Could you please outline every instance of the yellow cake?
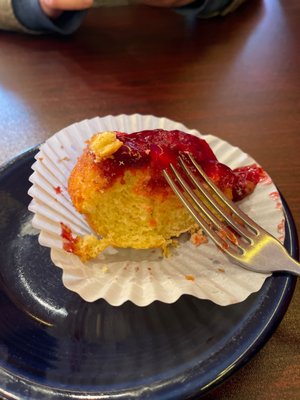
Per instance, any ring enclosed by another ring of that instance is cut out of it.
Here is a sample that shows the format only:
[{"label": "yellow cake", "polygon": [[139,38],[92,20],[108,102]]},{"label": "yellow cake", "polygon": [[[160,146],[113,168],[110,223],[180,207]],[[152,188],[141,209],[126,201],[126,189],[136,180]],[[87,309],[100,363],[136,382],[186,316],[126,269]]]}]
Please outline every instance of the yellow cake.
[{"label": "yellow cake", "polygon": [[173,240],[184,232],[195,231],[196,227],[194,221],[168,185],[162,174],[162,170],[168,166],[170,162],[176,163],[179,154],[190,152],[228,197],[235,200],[244,196],[253,190],[256,184],[255,180],[240,179],[241,174],[236,174],[229,168],[219,163],[207,143],[203,140],[180,131],[167,131],[158,129],[130,134],[118,132],[106,132],[98,133],[91,137],[83,153],[79,158],[68,180],[68,190],[74,206],[79,213],[83,214],[94,233],[86,236],[74,238],[63,224],[65,249],[76,254],[84,261],[95,257],[109,246],[138,249],[161,248],[165,253]]}]

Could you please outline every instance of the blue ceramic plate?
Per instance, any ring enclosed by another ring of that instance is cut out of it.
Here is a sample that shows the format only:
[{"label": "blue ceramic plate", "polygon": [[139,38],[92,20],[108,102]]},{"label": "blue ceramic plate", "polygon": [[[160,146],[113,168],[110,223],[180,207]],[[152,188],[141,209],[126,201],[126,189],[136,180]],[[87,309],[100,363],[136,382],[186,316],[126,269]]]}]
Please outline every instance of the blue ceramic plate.
[{"label": "blue ceramic plate", "polygon": [[[30,185],[28,181],[36,149],[32,149],[11,161],[0,169],[0,398],[59,399],[135,399],[139,398],[172,400],[199,397],[225,380],[250,359],[266,342],[284,316],[293,293],[296,279],[289,274],[277,274],[267,279],[261,290],[240,304],[224,307],[188,296],[183,296],[175,303],[170,305],[156,302],[142,309],[128,302],[119,307],[112,307],[103,300],[87,304],[77,295],[64,288],[61,281],[61,270],[51,263],[48,249],[38,245],[37,235],[28,235],[25,231],[31,216],[27,209],[30,199],[27,193]],[[286,220],[286,248],[296,258],[298,250],[295,227],[287,206],[284,201]]]}]

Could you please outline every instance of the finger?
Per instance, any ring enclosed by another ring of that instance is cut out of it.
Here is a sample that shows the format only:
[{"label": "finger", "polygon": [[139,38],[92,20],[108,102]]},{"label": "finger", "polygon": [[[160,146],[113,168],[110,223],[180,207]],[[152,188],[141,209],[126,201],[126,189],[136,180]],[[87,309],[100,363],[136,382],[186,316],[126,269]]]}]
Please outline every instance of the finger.
[{"label": "finger", "polygon": [[80,10],[88,8],[92,6],[93,2],[93,0],[40,0],[41,4],[42,5],[46,8],[50,10],[62,10],[60,11],[69,10]]}]

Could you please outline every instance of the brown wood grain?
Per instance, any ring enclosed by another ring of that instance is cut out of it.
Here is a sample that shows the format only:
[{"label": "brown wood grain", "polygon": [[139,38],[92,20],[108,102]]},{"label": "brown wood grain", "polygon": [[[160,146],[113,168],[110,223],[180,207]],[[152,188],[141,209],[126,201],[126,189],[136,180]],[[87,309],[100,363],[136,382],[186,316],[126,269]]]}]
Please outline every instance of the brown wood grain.
[{"label": "brown wood grain", "polygon": [[[296,0],[283,1],[275,0],[250,0],[235,13],[226,17],[209,20],[196,20],[186,19],[170,10],[138,6],[95,10],[89,13],[80,30],[68,38],[51,35],[33,36],[1,32],[0,40],[0,163],[31,146],[40,143],[60,129],[76,121],[97,116],[139,113],[166,117],[179,121],[192,128],[221,137],[252,155],[269,173],[287,201],[294,217],[298,232],[300,228],[300,157],[300,2]],[[250,363],[214,392],[208,395],[206,399],[235,400],[250,399],[291,400],[300,398],[300,314],[299,310],[300,292],[298,284],[293,300],[283,321],[269,342]]]}]

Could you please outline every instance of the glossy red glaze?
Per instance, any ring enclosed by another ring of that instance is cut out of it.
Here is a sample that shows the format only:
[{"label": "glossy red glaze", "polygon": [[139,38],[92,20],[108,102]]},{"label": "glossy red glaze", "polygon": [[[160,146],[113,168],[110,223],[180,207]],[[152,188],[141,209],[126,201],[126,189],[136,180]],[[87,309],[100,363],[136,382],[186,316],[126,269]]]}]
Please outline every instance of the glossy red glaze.
[{"label": "glossy red glaze", "polygon": [[241,168],[234,171],[218,161],[212,150],[206,141],[197,137],[178,130],[167,131],[160,129],[146,130],[129,134],[117,132],[117,138],[123,142],[123,145],[111,158],[101,161],[101,170],[111,184],[118,178],[122,178],[126,170],[142,169],[150,168],[151,172],[151,178],[147,184],[150,190],[160,190],[168,185],[162,173],[163,169],[168,168],[169,164],[178,165],[178,157],[190,153],[202,167],[206,173],[218,186],[223,192],[227,189],[231,189],[234,200],[239,200],[249,193],[249,182],[252,182],[251,187],[255,186],[259,180],[259,167],[254,166]]}]

